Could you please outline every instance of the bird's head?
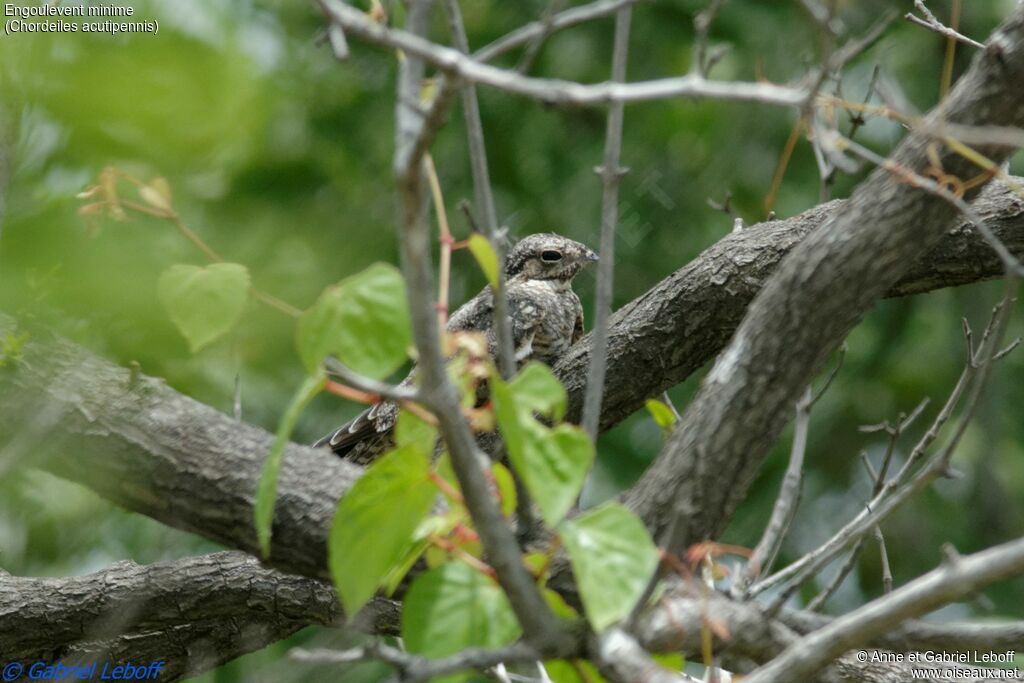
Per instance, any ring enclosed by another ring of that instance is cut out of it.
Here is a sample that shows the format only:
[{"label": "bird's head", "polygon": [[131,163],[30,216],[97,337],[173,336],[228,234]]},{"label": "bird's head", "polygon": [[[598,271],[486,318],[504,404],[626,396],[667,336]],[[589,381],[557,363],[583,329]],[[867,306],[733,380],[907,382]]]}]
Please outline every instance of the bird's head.
[{"label": "bird's head", "polygon": [[598,260],[598,255],[583,244],[554,233],[538,233],[526,237],[519,241],[509,253],[506,260],[506,275],[510,278],[521,274],[530,279],[558,280],[568,282],[587,265]]}]

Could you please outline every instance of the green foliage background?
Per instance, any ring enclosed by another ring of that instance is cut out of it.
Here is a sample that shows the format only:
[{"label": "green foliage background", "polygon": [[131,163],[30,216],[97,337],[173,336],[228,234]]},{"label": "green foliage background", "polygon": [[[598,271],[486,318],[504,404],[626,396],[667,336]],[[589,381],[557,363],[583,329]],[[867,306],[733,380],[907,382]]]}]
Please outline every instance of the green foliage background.
[{"label": "green foliage background", "polygon": [[[193,356],[157,301],[158,274],[174,263],[205,263],[201,254],[163,222],[139,216],[126,223],[103,222],[97,235],[87,232],[74,197],[109,163],[146,178],[166,176],[185,222],[228,259],[248,265],[256,285],[303,309],[326,287],[378,260],[397,262],[394,193],[390,180],[395,64],[392,54],[353,42],[351,59],[339,65],[318,38],[323,22],[311,3],[239,0],[156,0],[135,3],[137,18],[160,20],[159,35],[19,35],[0,38],[0,148],[13,149],[13,172],[0,234],[0,310],[35,317],[120,364],[132,361],[184,392],[230,413],[236,377],[240,380],[244,419],[273,430],[304,370],[294,349],[294,321],[253,303],[231,335]],[[761,220],[776,163],[794,122],[794,113],[765,107],[679,100],[628,107],[622,161],[633,170],[623,181],[615,305],[631,300],[731,230],[731,219],[707,204],[727,197],[749,224]],[[933,402],[913,431],[919,434],[955,382],[964,356],[960,317],[982,326],[999,287],[984,284],[880,304],[850,336],[847,363],[813,416],[803,503],[786,551],[789,558],[825,539],[864,503],[870,488],[857,454],[879,456],[885,441],[856,427],[893,418],[928,396]],[[1024,353],[1007,358],[955,460],[966,476],[937,484],[884,525],[897,586],[937,564],[944,541],[967,553],[1024,533]],[[603,111],[554,109],[481,88],[480,100],[500,214],[516,236],[551,229],[596,246],[601,186],[592,169],[602,159]],[[31,457],[13,464],[0,455],[0,567],[15,574],[60,575],[90,572],[124,558],[147,562],[212,550],[214,545],[112,507],[89,491],[33,470]],[[818,36],[798,2],[730,1],[712,28],[712,43],[733,46],[712,75],[721,79],[793,79],[817,59]],[[932,33],[898,21],[878,44],[848,68],[842,93],[859,101],[876,63],[892,91],[920,112],[936,102],[944,42]],[[705,3],[693,0],[642,3],[635,13],[629,76],[632,81],[684,73],[692,60],[692,17]],[[602,438],[587,501],[606,500],[638,475],[661,446],[660,430],[647,415],[638,414]],[[607,78],[611,43],[610,19],[555,35],[547,42],[531,73],[593,82]],[[544,0],[502,3],[484,0],[464,3],[471,43],[478,47],[542,13]],[[461,115],[456,109],[433,150],[449,209],[472,193]],[[784,469],[788,443],[778,446],[726,538],[748,546],[756,542]],[[782,217],[818,203],[818,176],[809,144],[799,143],[775,205]],[[280,661],[280,645],[204,676],[203,680],[308,680],[316,673]],[[984,602],[947,607],[941,616],[1024,615],[1024,583],[1018,580],[992,588]],[[872,547],[829,607],[839,612],[881,592],[877,551]],[[321,396],[299,422],[296,439],[312,441],[359,407]],[[982,40],[1014,4],[1009,0],[965,3],[962,31]],[[843,21],[854,33],[862,31],[890,4],[905,12],[912,4],[862,0],[843,3]],[[466,301],[484,283],[468,252],[455,253],[452,302]],[[885,151],[903,134],[897,125],[872,120],[858,139]],[[693,396],[698,377],[671,392],[680,408]],[[588,312],[592,301],[593,273],[577,280]],[[839,178],[833,196],[844,196],[863,174]],[[308,629],[294,639],[330,642],[334,635]],[[932,2],[938,16],[948,16],[950,2]],[[955,73],[967,65],[967,48],[960,48]],[[468,230],[452,210],[457,237]],[[440,14],[433,37],[446,40]]]}]

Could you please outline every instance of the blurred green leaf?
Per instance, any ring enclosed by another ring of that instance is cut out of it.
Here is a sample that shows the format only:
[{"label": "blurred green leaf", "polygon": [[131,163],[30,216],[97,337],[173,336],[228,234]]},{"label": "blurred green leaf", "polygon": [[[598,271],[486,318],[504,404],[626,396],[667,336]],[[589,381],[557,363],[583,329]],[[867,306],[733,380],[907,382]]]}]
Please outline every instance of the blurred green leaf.
[{"label": "blurred green leaf", "polygon": [[604,683],[606,679],[602,677],[593,664],[585,660],[575,660],[571,662],[566,660],[549,660],[544,662],[545,670],[553,683]]},{"label": "blurred green leaf", "polygon": [[351,617],[371,598],[387,576],[396,566],[403,563],[403,557],[418,527],[429,512],[437,495],[437,489],[429,478],[429,459],[419,446],[410,444],[394,450],[375,462],[340,501],[331,529],[328,544],[328,555],[331,575],[347,615]]},{"label": "blurred green leaf", "polygon": [[438,658],[454,654],[468,647],[497,647],[514,642],[520,635],[521,629],[504,593],[494,580],[461,562],[449,562],[420,576],[411,586],[403,607],[401,630],[406,647],[410,652],[433,658]]},{"label": "blurred green leaf", "polygon": [[438,433],[437,427],[431,425],[415,414],[403,408],[398,415],[395,431],[395,437],[396,445],[400,447],[409,444],[414,444],[424,453],[428,456],[432,454]]},{"label": "blurred green leaf", "polygon": [[159,298],[169,313],[172,320],[189,344],[190,350],[194,353],[228,332],[236,325],[244,311],[249,296],[250,280],[248,270],[242,265],[231,263],[217,263],[204,267],[185,264],[173,265],[162,273],[157,284]]},{"label": "blurred green leaf", "polygon": [[328,355],[336,355],[340,361],[357,372],[373,378],[384,378],[403,364],[411,338],[409,316],[402,276],[394,266],[377,263],[325,290],[316,302],[300,319],[297,340],[299,354],[308,372],[313,374]]},{"label": "blurred green leaf", "polygon": [[493,463],[492,470],[499,495],[502,514],[506,517],[510,517],[515,513],[517,502],[517,496],[515,484],[512,474],[505,466],[500,463]]},{"label": "blurred green leaf", "polygon": [[646,408],[651,415],[658,426],[667,431],[671,429],[676,423],[676,418],[671,408],[663,402],[655,399],[648,399],[645,403]]},{"label": "blurred green leaf", "polygon": [[520,408],[535,412],[558,421],[564,417],[567,403],[566,390],[548,366],[536,361],[531,361],[525,365],[508,384]]},{"label": "blurred green leaf", "polygon": [[324,388],[325,381],[322,375],[307,377],[292,399],[280,422],[270,451],[261,472],[254,509],[254,519],[261,552],[264,558],[269,557],[273,515],[276,498],[278,478],[285,449],[299,416],[312,399]]},{"label": "blurred green leaf", "polygon": [[490,243],[481,233],[473,233],[467,241],[468,247],[488,281],[492,288],[498,287],[498,275],[499,265],[497,255]]},{"label": "blurred green leaf", "polygon": [[627,616],[641,596],[659,563],[658,552],[641,520],[633,513],[620,504],[613,501],[560,524],[559,531],[569,555],[587,617],[594,630],[599,632]]}]

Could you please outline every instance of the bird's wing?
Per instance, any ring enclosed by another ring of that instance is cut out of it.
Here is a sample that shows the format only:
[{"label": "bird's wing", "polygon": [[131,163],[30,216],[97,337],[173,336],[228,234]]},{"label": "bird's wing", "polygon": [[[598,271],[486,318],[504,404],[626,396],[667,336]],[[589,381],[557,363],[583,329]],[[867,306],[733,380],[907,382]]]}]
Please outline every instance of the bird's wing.
[{"label": "bird's wing", "polygon": [[543,318],[543,308],[528,283],[518,286],[510,286],[508,290],[508,314],[512,324],[512,334],[515,360],[520,364],[530,359],[534,352],[533,344],[539,326]]},{"label": "bird's wing", "polygon": [[584,330],[584,314],[583,309],[578,297],[573,293],[575,297],[575,301],[576,317],[571,339],[571,343],[574,344],[583,336]]},{"label": "bird's wing", "polygon": [[394,425],[397,415],[397,405],[390,402],[382,402],[365,410],[333,432],[318,440],[313,446],[317,447],[328,446],[338,455],[345,455],[357,445],[362,442],[381,433],[389,431]]}]

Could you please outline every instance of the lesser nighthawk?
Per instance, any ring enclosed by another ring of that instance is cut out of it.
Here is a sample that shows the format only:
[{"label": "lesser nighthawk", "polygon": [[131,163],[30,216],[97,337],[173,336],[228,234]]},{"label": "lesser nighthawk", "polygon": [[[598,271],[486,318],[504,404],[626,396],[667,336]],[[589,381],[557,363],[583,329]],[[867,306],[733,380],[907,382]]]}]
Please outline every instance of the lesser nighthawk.
[{"label": "lesser nighthawk", "polygon": [[[573,278],[589,263],[597,260],[597,255],[583,244],[553,233],[541,233],[528,236],[515,245],[506,258],[506,288],[516,360],[519,366],[533,359],[551,366],[583,335],[583,315],[581,303],[571,286]],[[360,464],[368,464],[393,446],[392,431],[398,415],[398,405],[384,401],[369,408],[338,429],[316,442],[315,447],[330,446],[335,453]],[[496,336],[493,327],[493,297],[489,285],[454,313],[447,324],[447,331],[479,331],[485,333],[491,357],[495,356]],[[404,382],[411,382],[411,375]]]}]

